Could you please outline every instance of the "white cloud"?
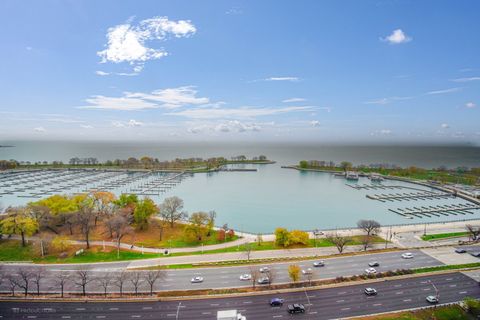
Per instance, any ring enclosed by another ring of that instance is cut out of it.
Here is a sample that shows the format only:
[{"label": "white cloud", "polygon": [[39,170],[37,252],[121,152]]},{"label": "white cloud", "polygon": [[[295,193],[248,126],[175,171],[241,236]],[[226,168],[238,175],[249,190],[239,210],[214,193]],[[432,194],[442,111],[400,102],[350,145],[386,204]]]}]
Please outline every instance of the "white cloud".
[{"label": "white cloud", "polygon": [[35,126],[34,131],[40,133],[45,133],[46,131],[47,130],[43,127],[41,126],[40,127],[36,127]]},{"label": "white cloud", "polygon": [[232,8],[226,11],[225,14],[230,15],[238,15],[243,13],[242,9],[238,7],[232,7]]},{"label": "white cloud", "polygon": [[233,118],[254,118],[254,117],[271,115],[294,112],[311,111],[313,107],[307,106],[291,106],[293,107],[275,108],[254,108],[250,107],[230,108],[205,108],[191,109],[175,112],[166,113],[166,115],[181,116],[189,118],[198,119],[210,119]]},{"label": "white cloud", "polygon": [[237,132],[256,131],[261,131],[261,126],[255,123],[243,123],[237,120],[232,120],[234,121],[228,121],[220,124],[215,127],[215,131],[226,132]]},{"label": "white cloud", "polygon": [[89,125],[80,125],[81,128],[86,129],[93,129],[93,126]]},{"label": "white cloud", "polygon": [[26,50],[30,51],[34,49],[30,46],[28,46],[27,45]]},{"label": "white cloud", "polygon": [[390,43],[391,44],[397,44],[406,43],[412,40],[412,38],[408,36],[400,29],[396,29],[388,36],[384,38],[381,38],[382,41],[385,41]]},{"label": "white cloud", "polygon": [[288,76],[290,77],[271,77],[263,79],[263,81],[297,81],[301,80],[297,77],[292,77]]},{"label": "white cloud", "polygon": [[193,86],[182,86],[184,87],[162,89],[156,90],[150,93],[134,92],[124,92],[122,97],[108,97],[99,95],[86,99],[86,102],[90,105],[77,107],[81,109],[97,109],[118,110],[131,111],[147,109],[161,108],[172,109],[182,107],[188,105],[199,105],[209,103],[209,99],[205,97],[196,97],[197,92]]},{"label": "white cloud", "polygon": [[300,102],[303,102],[307,100],[303,98],[290,98],[288,99],[282,100],[283,103]]},{"label": "white cloud", "polygon": [[388,129],[380,129],[382,130],[377,130],[370,133],[371,136],[388,136],[392,135],[392,130]]},{"label": "white cloud", "polygon": [[150,41],[161,40],[166,40],[170,35],[177,38],[186,37],[195,34],[196,30],[195,26],[188,20],[171,21],[166,17],[156,17],[140,21],[137,25],[133,25],[129,22],[109,28],[106,36],[107,40],[106,49],[96,53],[101,57],[101,63],[111,62],[116,63],[127,62],[134,66],[135,73],[140,72],[145,61],[159,59],[169,54],[162,48],[153,48],[148,46]]},{"label": "white cloud", "polygon": [[462,88],[456,87],[454,88],[445,89],[441,90],[432,91],[425,93],[428,95],[433,95],[449,93],[456,92],[460,90]]},{"label": "white cloud", "polygon": [[476,104],[472,102],[467,102],[465,106],[468,108],[475,108],[476,106]]},{"label": "white cloud", "polygon": [[320,126],[320,122],[316,120],[312,120],[311,122],[310,120],[310,125],[313,127],[318,127]]},{"label": "white cloud", "polygon": [[364,104],[369,104],[384,105],[389,104],[395,101],[400,101],[412,99],[412,97],[388,97],[384,98],[376,99],[364,102]]},{"label": "white cloud", "polygon": [[467,77],[465,78],[461,78],[453,79],[450,81],[458,82],[462,82],[479,81],[480,79],[480,77]]},{"label": "white cloud", "polygon": [[441,128],[444,129],[449,129],[450,127],[448,124],[444,123],[442,125],[441,123]]},{"label": "white cloud", "polygon": [[139,127],[145,125],[141,122],[137,121],[133,119],[132,119],[127,122],[123,121],[119,121],[115,120],[111,122],[112,126],[119,128],[135,127]]},{"label": "white cloud", "polygon": [[98,70],[99,71],[94,72],[98,75],[101,76],[106,76],[110,74],[110,73]]}]

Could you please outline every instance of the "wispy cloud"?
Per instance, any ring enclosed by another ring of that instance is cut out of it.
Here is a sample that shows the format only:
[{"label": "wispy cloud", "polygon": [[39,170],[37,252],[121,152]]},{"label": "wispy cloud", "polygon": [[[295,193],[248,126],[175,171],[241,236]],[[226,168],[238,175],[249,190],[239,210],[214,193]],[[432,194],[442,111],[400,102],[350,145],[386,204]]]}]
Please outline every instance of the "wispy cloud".
[{"label": "wispy cloud", "polygon": [[412,38],[408,36],[400,29],[396,29],[389,35],[383,38],[379,38],[383,41],[387,42],[391,44],[398,44],[410,42],[412,39]]},{"label": "wispy cloud", "polygon": [[113,110],[134,111],[139,110],[160,108],[173,109],[188,105],[199,105],[209,103],[209,99],[205,97],[196,97],[197,92],[193,86],[182,86],[184,87],[161,89],[155,90],[150,93],[134,92],[124,92],[121,97],[108,97],[100,95],[93,96],[85,100],[90,105],[76,107],[80,109],[98,109]]},{"label": "wispy cloud", "polygon": [[223,119],[242,118],[252,118],[264,116],[296,112],[311,111],[313,108],[309,106],[291,106],[293,107],[273,108],[244,107],[236,108],[203,108],[191,109],[175,112],[166,113],[166,115],[185,117],[195,119],[218,119],[225,118]]},{"label": "wispy cloud", "polygon": [[111,122],[112,126],[116,127],[117,128],[122,128],[135,127],[139,127],[145,125],[141,122],[137,121],[133,119],[130,120],[126,122],[124,121],[119,121],[115,120]]},{"label": "wispy cloud", "polygon": [[263,81],[292,81],[290,82],[298,81],[301,79],[297,77],[288,76],[284,76],[286,77],[271,77],[263,79]]},{"label": "wispy cloud", "polygon": [[187,37],[196,33],[196,27],[188,20],[171,21],[166,17],[153,17],[153,18],[142,20],[136,26],[129,22],[109,28],[107,34],[107,43],[104,50],[97,52],[97,54],[101,59],[101,63],[111,62],[116,63],[126,62],[137,68],[142,68],[145,62],[149,60],[159,59],[168,55],[168,52],[161,48],[153,48],[148,46],[149,42],[166,40],[170,37],[180,38]]},{"label": "wispy cloud", "polygon": [[110,74],[110,73],[99,70],[98,70],[94,73],[96,73],[96,75],[102,76],[106,76]]},{"label": "wispy cloud", "polygon": [[315,127],[320,127],[320,122],[317,120],[313,120],[311,121],[310,122],[310,126]]},{"label": "wispy cloud", "polygon": [[440,90],[431,91],[426,93],[428,95],[446,94],[447,93],[457,92],[461,90],[461,88],[457,87],[453,87],[455,88],[452,88]]},{"label": "wispy cloud", "polygon": [[395,97],[389,97],[370,100],[363,103],[366,104],[385,105],[386,105],[391,103],[395,101],[399,101],[408,100],[412,99],[414,97],[399,97],[393,96]]},{"label": "wispy cloud", "polygon": [[393,134],[392,130],[388,129],[383,129],[379,130],[376,130],[370,133],[371,136],[389,136]]},{"label": "wispy cloud", "polygon": [[459,78],[453,79],[450,81],[458,82],[462,82],[479,81],[480,79],[480,77],[476,76],[475,77],[471,77]]},{"label": "wispy cloud", "polygon": [[466,107],[472,109],[470,108],[475,108],[476,106],[476,104],[472,102],[467,102],[465,105]]},{"label": "wispy cloud", "polygon": [[36,132],[41,133],[45,133],[47,131],[44,127],[40,126],[39,127],[35,127],[33,130]]},{"label": "wispy cloud", "polygon": [[444,129],[449,129],[450,127],[450,125],[446,123],[442,123],[444,124],[441,124],[441,128]]},{"label": "wispy cloud", "polygon": [[301,102],[303,102],[307,100],[303,98],[290,98],[288,99],[282,100],[283,103]]}]

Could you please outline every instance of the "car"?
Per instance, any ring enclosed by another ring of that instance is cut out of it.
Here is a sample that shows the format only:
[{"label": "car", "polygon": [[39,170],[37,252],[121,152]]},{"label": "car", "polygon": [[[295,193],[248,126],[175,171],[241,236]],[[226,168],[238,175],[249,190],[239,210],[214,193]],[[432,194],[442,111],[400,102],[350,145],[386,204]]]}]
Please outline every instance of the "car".
[{"label": "car", "polygon": [[269,284],[270,282],[269,278],[267,277],[264,277],[260,278],[257,280],[258,284]]},{"label": "car", "polygon": [[251,274],[244,274],[240,275],[239,279],[243,281],[247,281],[252,279],[252,278]]},{"label": "car", "polygon": [[308,269],[303,269],[302,272],[302,274],[307,275],[313,274],[313,270],[310,268],[306,268]]},{"label": "car", "polygon": [[411,259],[413,258],[413,254],[409,252],[405,253],[404,253],[400,256],[404,259]]},{"label": "car", "polygon": [[191,283],[200,283],[204,281],[204,278],[200,276],[196,276],[191,279]]},{"label": "car", "polygon": [[265,273],[270,271],[269,267],[262,267],[258,270],[262,273]]},{"label": "car", "polygon": [[277,306],[282,306],[284,302],[284,299],[278,298],[274,298],[270,300],[270,304],[272,307]]},{"label": "car", "polygon": [[375,268],[370,267],[370,268],[365,269],[365,273],[368,274],[376,274],[377,272]]},{"label": "car", "polygon": [[305,308],[303,304],[294,304],[292,305],[288,305],[287,308],[288,313],[292,314],[297,313],[303,313],[305,312]]},{"label": "car", "polygon": [[458,248],[454,250],[456,251],[454,252],[461,254],[468,252],[464,249],[462,248]]},{"label": "car", "polygon": [[376,289],[368,287],[369,288],[365,288],[364,293],[368,296],[377,295],[377,293]]},{"label": "car", "polygon": [[371,262],[368,263],[369,267],[377,267],[379,266],[379,262],[375,261]]},{"label": "car", "polygon": [[316,267],[321,267],[325,266],[325,265],[324,261],[315,261],[314,263],[313,261],[313,266]]},{"label": "car", "polygon": [[472,252],[469,254],[475,257],[480,257],[480,252]]},{"label": "car", "polygon": [[426,297],[426,301],[432,304],[435,304],[439,302],[439,300],[437,296],[433,296],[431,295]]}]

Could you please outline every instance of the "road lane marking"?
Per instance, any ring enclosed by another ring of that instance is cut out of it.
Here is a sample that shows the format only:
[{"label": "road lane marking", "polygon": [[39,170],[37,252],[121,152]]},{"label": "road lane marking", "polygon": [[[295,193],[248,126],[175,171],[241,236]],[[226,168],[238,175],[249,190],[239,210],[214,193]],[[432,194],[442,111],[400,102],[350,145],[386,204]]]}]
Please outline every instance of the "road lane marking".
[{"label": "road lane marking", "polygon": [[249,304],[253,302],[251,301],[245,301],[242,303],[247,304]]},{"label": "road lane marking", "polygon": [[383,304],[381,303],[376,303],[378,304],[373,304],[373,306],[381,306]]},{"label": "road lane marking", "polygon": [[112,307],[108,309],[114,311],[115,311],[120,309],[116,307]]},{"label": "road lane marking", "polygon": [[38,317],[35,315],[30,315],[26,317],[29,319],[34,319]]},{"label": "road lane marking", "polygon": [[212,313],[210,312],[202,312],[202,315],[209,315]]},{"label": "road lane marking", "polygon": [[449,286],[451,287],[456,287],[457,285],[456,284],[452,284],[452,285]]},{"label": "road lane marking", "polygon": [[410,302],[413,300],[409,299],[405,299],[402,301],[406,302]]},{"label": "road lane marking", "polygon": [[400,284],[396,284],[398,285],[394,285],[394,287],[401,287],[403,285]]},{"label": "road lane marking", "polygon": [[219,304],[209,304],[212,306],[219,306]]},{"label": "road lane marking", "polygon": [[68,315],[65,315],[60,318],[65,319],[69,319],[72,317]]},{"label": "road lane marking", "polygon": [[84,308],[76,308],[77,311],[83,311],[86,309]]},{"label": "road lane marking", "polygon": [[280,318],[284,316],[281,315],[274,315],[273,318]]},{"label": "road lane marking", "polygon": [[151,307],[142,307],[143,310],[150,310],[153,308]]},{"label": "road lane marking", "polygon": [[461,291],[463,292],[459,292],[459,294],[466,294],[468,292],[466,291]]},{"label": "road lane marking", "polygon": [[338,300],[335,302],[340,303],[346,301],[344,300]]},{"label": "road lane marking", "polygon": [[399,291],[395,293],[398,294],[396,295],[403,294],[403,291]]},{"label": "road lane marking", "polygon": [[350,307],[347,307],[345,308],[340,309],[343,311],[350,310]]},{"label": "road lane marking", "polygon": [[[141,315],[132,315],[131,318],[141,318]],[[175,315],[176,317],[176,314]]]},{"label": "road lane marking", "polygon": [[313,312],[309,312],[309,314],[317,314],[317,311],[311,311]]},{"label": "road lane marking", "polygon": [[107,317],[104,315],[97,315],[96,318],[98,319],[102,319]]},{"label": "road lane marking", "polygon": [[348,292],[339,292],[338,295],[345,294]]}]

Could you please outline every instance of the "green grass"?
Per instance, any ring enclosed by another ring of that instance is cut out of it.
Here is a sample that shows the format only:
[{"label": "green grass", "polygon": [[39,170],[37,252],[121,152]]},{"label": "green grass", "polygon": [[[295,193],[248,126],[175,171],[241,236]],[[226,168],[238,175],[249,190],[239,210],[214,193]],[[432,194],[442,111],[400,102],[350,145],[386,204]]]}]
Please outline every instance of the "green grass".
[{"label": "green grass", "polygon": [[449,306],[442,306],[420,310],[410,311],[395,315],[376,316],[368,317],[364,317],[368,320],[429,320],[433,319],[440,320],[465,320],[476,319],[464,311],[460,306],[456,305],[451,305]]},{"label": "green grass", "polygon": [[448,233],[432,234],[428,234],[421,237],[421,239],[425,241],[441,239],[453,237],[459,237],[468,235],[468,232],[451,232],[453,233]]},{"label": "green grass", "polygon": [[105,262],[111,262],[127,260],[147,259],[151,258],[155,258],[163,256],[158,254],[133,252],[129,251],[120,251],[120,256],[118,259],[116,250],[108,252],[103,252],[85,251],[84,253],[77,256],[73,256],[63,259],[61,259],[55,256],[48,256],[44,258],[37,258],[33,259],[34,262],[43,263],[82,263]]},{"label": "green grass", "polygon": [[20,241],[12,240],[0,240],[0,261],[32,261],[33,249],[31,245],[27,245],[26,247],[22,247]]},{"label": "green grass", "polygon": [[432,267],[420,268],[414,270],[415,273],[422,273],[447,270],[452,270],[468,268],[475,268],[480,267],[480,262],[475,262],[477,263],[460,264],[456,265],[445,265]]}]

